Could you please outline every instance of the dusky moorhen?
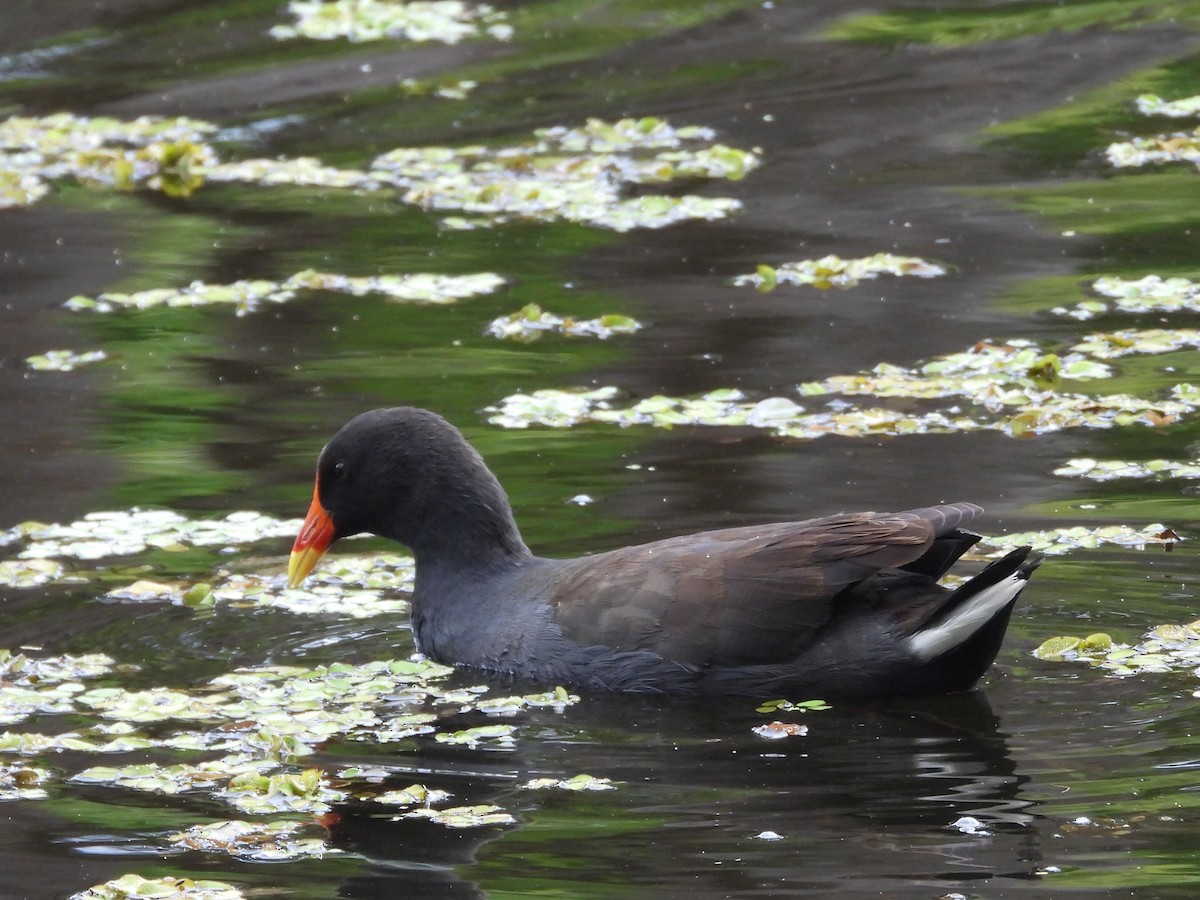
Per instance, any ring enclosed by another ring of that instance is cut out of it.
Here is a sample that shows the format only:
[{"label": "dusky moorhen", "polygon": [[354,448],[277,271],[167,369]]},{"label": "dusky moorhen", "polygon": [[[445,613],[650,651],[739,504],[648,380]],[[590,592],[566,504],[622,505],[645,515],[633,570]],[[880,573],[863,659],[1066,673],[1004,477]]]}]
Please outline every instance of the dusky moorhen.
[{"label": "dusky moorhen", "polygon": [[415,407],[367,411],[348,422],[320,453],[313,499],[289,560],[288,585],[298,586],[337,538],[369,532],[410,546],[417,562],[411,621],[419,649],[434,660],[555,684],[663,694],[870,698],[969,690],[990,666],[1000,647],[1016,597],[1040,561],[1027,547],[1012,551],[954,590],[935,583],[979,537],[963,528],[983,512],[975,503],[958,503],[892,513],[863,512],[686,535],[570,560],[534,556],[522,540],[504,489],[458,430],[436,414]]}]

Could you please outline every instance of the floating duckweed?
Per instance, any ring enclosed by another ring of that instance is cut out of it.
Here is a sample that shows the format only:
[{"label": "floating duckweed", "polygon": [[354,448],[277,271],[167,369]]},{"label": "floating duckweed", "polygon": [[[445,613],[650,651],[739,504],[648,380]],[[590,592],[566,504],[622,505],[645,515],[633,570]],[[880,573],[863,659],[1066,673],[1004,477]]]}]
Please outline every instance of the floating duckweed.
[{"label": "floating duckweed", "polygon": [[[1151,275],[1135,280],[1109,276],[1097,279],[1092,286],[1097,293],[1116,300],[1114,311],[1126,313],[1200,311],[1200,284],[1185,278],[1176,277],[1164,279],[1156,275]],[[1110,311],[1110,307],[1105,301],[1085,300],[1070,308],[1056,307],[1050,310],[1054,314],[1085,320]]]},{"label": "floating duckweed", "polygon": [[291,276],[286,283],[289,287],[331,291],[358,296],[378,294],[397,301],[436,304],[446,304],[494,292],[505,284],[505,280],[497,274],[488,272],[463,275],[446,275],[425,273],[355,277],[307,270]]},{"label": "floating duckweed", "polygon": [[260,575],[233,576],[213,591],[214,599],[221,602],[275,608],[298,614],[319,615],[339,615],[354,618],[366,618],[384,614],[405,612],[409,605],[406,600],[384,597],[379,590],[355,590],[335,585],[316,586],[306,589],[287,589],[280,584],[278,578],[264,578]]},{"label": "floating duckweed", "polygon": [[[738,179],[759,164],[757,154],[717,144],[705,146],[713,132],[697,127],[675,128],[659,118],[629,119],[611,123],[593,119],[581,128],[549,128],[536,131],[532,140],[502,148],[466,147],[399,148],[374,160],[370,171],[334,168],[312,158],[223,162],[203,140],[216,126],[184,119],[125,122],[52,115],[44,119],[11,118],[0,124],[0,168],[18,174],[6,177],[6,203],[34,202],[45,179],[73,177],[83,183],[122,189],[144,186],[186,196],[207,181],[334,187],[365,191],[401,189],[401,200],[424,208],[472,213],[474,218],[455,217],[453,228],[483,227],[517,218],[572,221],[617,230],[664,227],[678,221],[723,218],[742,206],[735,198],[663,195],[621,196],[627,186],[700,178]],[[194,305],[200,297],[217,296],[208,302],[246,303],[280,302],[280,283],[250,283],[265,292],[261,297],[241,283],[236,286],[200,286],[190,293],[175,290],[111,296],[107,302],[75,297],[72,308],[146,304]]]},{"label": "floating duckweed", "polygon": [[[48,193],[49,187],[40,177],[29,172],[6,170],[0,170],[0,210],[11,208],[29,206],[35,203]],[[3,162],[3,154],[0,154],[0,162]]]},{"label": "floating duckweed", "polygon": [[756,708],[759,713],[770,713],[782,711],[798,711],[802,712],[827,710],[832,707],[823,700],[817,699],[795,702],[784,699],[779,699],[765,702]]},{"label": "floating duckweed", "polygon": [[188,195],[203,183],[203,168],[215,165],[218,158],[202,140],[217,129],[213,124],[190,119],[145,117],[129,122],[108,118],[86,118],[63,113],[40,118],[12,117],[0,123],[0,168],[6,173],[0,183],[0,206],[29,205],[46,194],[45,180],[70,176],[83,183],[128,189],[142,184],[175,196]]},{"label": "floating duckweed", "polygon": [[322,839],[314,837],[297,837],[298,833],[311,826],[307,823],[293,820],[284,820],[265,822],[251,822],[239,820],[230,820],[195,825],[184,831],[169,835],[167,840],[178,847],[205,852],[221,852],[236,858],[264,861],[279,861],[306,858],[320,858],[327,854],[342,852],[331,847]]},{"label": "floating duckweed", "polygon": [[266,185],[291,185],[309,187],[343,188],[366,191],[379,190],[389,186],[389,179],[382,173],[370,173],[359,170],[343,169],[325,165],[318,159],[306,157],[285,159],[255,159],[217,163],[204,171],[206,178],[213,182],[239,182]]},{"label": "floating duckweed", "polygon": [[228,883],[212,880],[195,881],[191,879],[177,876],[164,876],[154,879],[148,879],[135,874],[128,874],[72,895],[70,900],[142,900],[147,897],[156,900],[245,900],[245,895]]},{"label": "floating duckweed", "polygon": [[411,78],[406,78],[398,84],[409,96],[427,96],[431,95],[447,99],[461,100],[465,98],[478,87],[478,82],[472,80],[448,81],[441,82]]},{"label": "floating duckweed", "polygon": [[1171,101],[1167,101],[1155,94],[1145,94],[1136,98],[1135,103],[1138,111],[1145,115],[1158,115],[1178,118],[1189,117],[1200,115],[1200,96],[1194,96]]},{"label": "floating duckweed", "polygon": [[129,122],[107,117],[84,117],[64,112],[43,117],[12,117],[0,123],[0,152],[10,154],[24,151],[45,158],[60,156],[73,151],[98,149],[113,144],[145,147],[158,142],[172,143],[200,141],[219,130],[215,124],[185,117],[170,118],[143,116]]},{"label": "floating duckweed", "polygon": [[1191,479],[1200,478],[1200,464],[1161,459],[1142,461],[1112,460],[1100,460],[1089,458],[1074,458],[1055,470],[1053,474],[1070,477],[1079,477],[1101,482],[1123,478],[1178,478]]},{"label": "floating duckweed", "polygon": [[440,732],[435,737],[437,742],[468,746],[474,748],[484,744],[502,749],[511,749],[515,744],[515,726],[500,724],[488,725],[478,726],[449,733]]},{"label": "floating duckweed", "polygon": [[153,722],[169,720],[209,720],[217,718],[216,707],[226,698],[221,695],[196,696],[188,693],[164,688],[156,688],[140,691],[131,691],[118,687],[104,687],[86,691],[75,698],[77,703],[95,711],[103,717],[128,722]]},{"label": "floating duckweed", "polygon": [[474,705],[476,709],[490,715],[510,715],[528,708],[551,708],[557,712],[561,712],[568,706],[578,703],[581,697],[571,694],[565,687],[557,686],[553,691],[517,696],[479,699]]},{"label": "floating duckweed", "polygon": [[366,42],[387,39],[404,39],[416,42],[440,42],[450,44],[485,33],[498,40],[508,40],[513,30],[504,21],[505,15],[484,4],[470,4],[456,0],[413,0],[409,3],[392,0],[289,0],[288,11],[297,19],[293,25],[277,25],[268,32],[277,39],[305,38],[315,40],[347,39],[352,42]]},{"label": "floating duckweed", "polygon": [[190,548],[247,544],[270,538],[292,537],[301,524],[300,520],[280,520],[252,511],[235,512],[216,520],[190,520],[175,511],[133,509],[126,511],[110,511],[89,513],[80,520],[69,524],[22,523],[0,534],[0,547],[23,541],[26,545],[18,557],[22,559],[47,559],[67,557],[88,560],[139,553],[151,548],[182,550]]},{"label": "floating duckweed", "polygon": [[50,735],[35,733],[0,732],[0,753],[13,753],[23,755],[36,755],[48,752],[77,751],[100,753],[120,753],[146,749],[157,746],[158,742],[135,734],[131,726],[126,723],[114,723],[109,726],[102,725],[83,730]]},{"label": "floating duckweed", "polygon": [[1152,524],[1139,529],[1124,525],[1113,525],[1094,528],[1079,526],[987,536],[972,551],[973,556],[985,558],[999,557],[1019,547],[1032,546],[1034,550],[1047,555],[1059,555],[1081,549],[1094,549],[1104,545],[1113,545],[1142,550],[1148,545],[1172,546],[1185,539],[1175,531],[1161,524]]},{"label": "floating duckweed", "polygon": [[111,312],[118,308],[144,309],[159,306],[178,307],[183,306],[234,305],[239,316],[257,311],[263,303],[282,303],[294,299],[300,290],[337,292],[358,296],[377,294],[393,300],[418,303],[449,304],[459,300],[493,292],[504,284],[504,279],[493,273],[452,276],[429,273],[356,277],[305,270],[281,282],[265,280],[241,281],[230,284],[207,284],[198,280],[185,287],[153,289],[130,294],[107,292],[95,297],[74,297],[64,304],[70,309],[98,312]]},{"label": "floating duckweed", "polygon": [[401,818],[414,819],[425,819],[450,828],[466,828],[515,823],[515,818],[500,807],[492,805],[476,805],[441,809],[421,808],[404,814]]},{"label": "floating duckweed", "polygon": [[925,278],[941,276],[947,272],[943,267],[917,257],[900,256],[887,253],[879,253],[866,258],[844,259],[835,255],[784,263],[775,267],[760,263],[755,273],[736,276],[734,285],[751,285],[762,291],[769,291],[779,284],[807,285],[822,289],[834,287],[846,288],[856,285],[862,280],[873,279],[882,274],[901,276],[908,275]]},{"label": "floating duckweed", "polygon": [[0,762],[0,801],[15,800],[44,799],[48,796],[42,785],[49,780],[50,775],[47,770],[18,763],[5,764]]},{"label": "floating duckweed", "polygon": [[0,561],[0,585],[18,588],[29,588],[44,585],[64,577],[66,570],[59,562],[50,559],[32,558],[32,559]]},{"label": "floating duckweed", "polygon": [[432,790],[421,784],[414,783],[405,788],[376,794],[371,797],[374,802],[396,806],[414,806],[418,805],[429,806],[436,803],[443,803],[452,796],[449,792],[441,790]]},{"label": "floating duckweed", "polygon": [[531,303],[515,313],[495,319],[487,329],[487,333],[499,338],[506,338],[528,343],[537,340],[545,332],[556,332],[572,336],[592,336],[604,340],[616,334],[633,333],[643,326],[631,317],[612,314],[589,320],[581,320],[570,317],[562,317],[543,310],[539,305]]},{"label": "floating duckweed", "polygon": [[[948,380],[932,385],[930,379],[899,376],[892,384],[882,369],[868,375],[835,377],[820,383],[800,386],[801,394],[826,393],[835,386],[849,393],[869,393],[875,387],[887,396],[941,396],[940,391],[972,391],[971,398],[991,415],[970,416],[955,407],[943,412],[910,413],[876,407],[858,407],[841,400],[828,401],[824,410],[809,412],[786,397],[743,402],[744,395],[735,390],[717,390],[696,398],[654,396],[626,408],[614,408],[609,402],[620,393],[614,386],[580,392],[547,390],[512,395],[487,408],[489,422],[508,428],[548,427],[567,428],[586,422],[604,422],[623,426],[648,425],[666,428],[689,425],[763,428],[783,437],[808,440],[828,435],[852,437],[1000,430],[1018,438],[1080,426],[1099,428],[1133,424],[1162,426],[1195,409],[1195,397],[1181,395],[1178,399],[1154,401],[1122,395],[1095,396],[1059,394],[1030,386],[1005,390],[1003,382],[985,376],[977,381]],[[1096,377],[1090,365],[1077,374]]]},{"label": "floating duckweed", "polygon": [[[1200,311],[1200,284],[1181,277],[1162,278],[1156,275],[1149,275],[1135,281],[1116,277],[1103,277],[1096,280],[1092,287],[1097,293],[1116,300],[1116,310],[1123,312],[1153,312]],[[1105,305],[1101,311],[1108,310]]]},{"label": "floating duckweed", "polygon": [[473,220],[456,219],[455,228],[503,222],[514,216],[542,220],[562,219],[623,231],[639,228],[660,228],[682,220],[723,218],[741,206],[731,198],[652,195],[621,199],[621,191],[625,185],[663,183],[683,178],[738,179],[760,163],[756,154],[721,145],[691,146],[713,137],[710,130],[698,128],[675,128],[659,118],[607,122],[592,118],[581,129],[553,128],[536,130],[533,141],[504,148],[468,147],[399,148],[376,159],[371,168],[405,191],[402,200],[426,208],[470,212],[485,218]]},{"label": "floating duckweed", "polygon": [[1093,634],[1084,638],[1060,636],[1050,638],[1033,651],[1033,656],[1050,661],[1080,661],[1105,670],[1109,674],[1124,676],[1152,672],[1161,673],[1188,669],[1200,675],[1200,620],[1186,625],[1166,624],[1158,626],[1146,633],[1142,641],[1135,644],[1117,643],[1104,633]]},{"label": "floating duckweed", "polygon": [[233,777],[277,766],[273,761],[233,755],[196,765],[188,764],[161,765],[156,763],[143,763],[119,767],[99,766],[86,769],[68,779],[74,783],[101,784],[141,791],[171,795],[225,784]]},{"label": "floating duckweed", "polygon": [[99,676],[111,672],[116,664],[115,660],[104,654],[65,655],[48,657],[31,657],[5,649],[0,649],[0,683],[27,686],[34,685],[43,686]]},{"label": "floating duckweed", "polygon": [[378,743],[393,743],[421,735],[433,734],[436,730],[433,723],[439,721],[439,716],[432,713],[411,713],[407,714],[389,716],[382,727],[352,736],[364,740],[369,739]]},{"label": "floating duckweed", "polygon": [[522,788],[531,790],[556,789],[571,791],[599,791],[614,790],[615,786],[611,779],[592,776],[585,774],[580,774],[567,779],[543,778],[530,780],[521,785]]},{"label": "floating duckweed", "polygon": [[1138,330],[1130,329],[1109,333],[1100,333],[1089,335],[1070,349],[1098,359],[1112,359],[1134,354],[1159,354],[1183,349],[1200,347],[1200,329],[1181,328],[1177,329],[1152,329]]},{"label": "floating duckweed", "polygon": [[1106,150],[1106,156],[1113,167],[1135,167],[1173,162],[1189,162],[1195,164],[1200,163],[1200,127],[1192,131],[1154,137],[1138,137],[1126,142],[1117,142],[1109,145]]},{"label": "floating duckweed", "polygon": [[330,810],[333,803],[346,799],[345,792],[331,788],[322,771],[318,769],[308,769],[295,773],[265,774],[255,771],[235,775],[218,794],[243,812],[259,815],[286,812],[324,813]]},{"label": "floating duckweed", "polygon": [[1014,340],[1002,343],[979,342],[968,350],[940,357],[911,369],[882,362],[868,372],[855,375],[830,377],[821,382],[801,385],[802,394],[832,393],[886,397],[937,398],[960,396],[988,409],[1029,405],[1033,394],[1044,394],[1062,379],[1075,380],[1103,379],[1111,376],[1111,370],[1106,365],[1092,361],[1080,352],[1063,356],[1043,353],[1030,341]]},{"label": "floating duckweed", "polygon": [[37,371],[48,371],[69,372],[79,367],[108,359],[107,354],[101,350],[78,352],[67,350],[52,350],[42,354],[26,358],[26,362],[29,367]]},{"label": "floating duckweed", "polygon": [[403,599],[385,597],[383,592],[411,592],[415,577],[415,566],[411,557],[386,553],[373,555],[327,557],[306,580],[307,589],[287,589],[280,575],[230,574],[215,584],[141,580],[110,590],[105,596],[106,600],[132,602],[166,602],[195,609],[209,609],[219,604],[247,607],[268,607],[300,614],[331,614],[360,618],[407,611],[408,603]]},{"label": "floating duckweed", "polygon": [[29,687],[10,685],[0,685],[0,724],[11,724],[22,721],[35,714],[54,713],[67,713],[76,711],[73,701],[75,695],[85,690],[84,686],[76,682],[66,682],[56,685]]}]

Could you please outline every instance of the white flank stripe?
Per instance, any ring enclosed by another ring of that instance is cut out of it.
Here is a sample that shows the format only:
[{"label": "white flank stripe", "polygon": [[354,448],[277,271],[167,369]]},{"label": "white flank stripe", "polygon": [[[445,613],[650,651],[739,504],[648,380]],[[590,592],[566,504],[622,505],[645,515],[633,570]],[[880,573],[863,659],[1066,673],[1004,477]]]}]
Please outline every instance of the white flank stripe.
[{"label": "white flank stripe", "polygon": [[918,632],[909,639],[910,647],[917,657],[926,662],[952,649],[967,640],[996,614],[1016,597],[1027,583],[1027,579],[1016,574],[983,590],[957,609],[944,621],[934,627]]}]

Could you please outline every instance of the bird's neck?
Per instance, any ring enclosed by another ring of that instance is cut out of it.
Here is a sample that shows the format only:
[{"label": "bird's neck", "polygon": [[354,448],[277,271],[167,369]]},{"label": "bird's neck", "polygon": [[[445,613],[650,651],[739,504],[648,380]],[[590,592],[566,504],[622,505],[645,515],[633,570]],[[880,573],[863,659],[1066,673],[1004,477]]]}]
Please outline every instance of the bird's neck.
[{"label": "bird's neck", "polygon": [[476,477],[443,487],[437,502],[426,506],[426,514],[407,542],[413,550],[418,572],[454,572],[461,577],[493,574],[511,569],[532,556],[523,541],[507,498],[499,482],[484,468]]}]

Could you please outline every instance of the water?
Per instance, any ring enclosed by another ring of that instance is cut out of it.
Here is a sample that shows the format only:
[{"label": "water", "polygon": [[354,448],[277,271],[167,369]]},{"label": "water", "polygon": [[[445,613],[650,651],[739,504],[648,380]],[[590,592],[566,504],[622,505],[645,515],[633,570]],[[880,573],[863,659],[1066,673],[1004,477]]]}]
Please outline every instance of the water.
[{"label": "water", "polygon": [[[796,383],[963,350],[984,338],[1071,342],[1092,330],[1133,326],[1115,317],[1096,325],[1046,315],[1099,274],[1195,274],[1195,178],[1182,170],[1113,176],[1099,156],[1106,142],[1174,127],[1129,112],[1136,93],[1198,94],[1192,6],[1180,4],[1175,25],[1150,16],[1124,29],[1137,4],[1082,5],[942,4],[867,42],[822,37],[866,4],[527,3],[507,7],[517,40],[439,45],[274,42],[264,31],[285,18],[275,3],[106,2],[6,7],[0,17],[0,97],[8,114],[195,115],[238,131],[237,157],[310,156],[353,167],[395,146],[521,139],[536,127],[641,114],[712,127],[729,146],[762,149],[765,165],[742,181],[687,184],[685,190],[744,202],[736,218],[620,234],[579,225],[519,223],[466,233],[437,229],[437,217],[389,199],[328,189],[209,184],[187,199],[59,183],[37,206],[0,213],[2,526],[30,519],[67,522],[89,511],[156,505],[203,517],[248,507],[286,518],[304,513],[317,449],[353,413],[403,402],[434,408],[462,427],[507,485],[528,543],[547,555],[590,552],[685,531],[832,512],[972,498],[988,507],[990,532],[1082,524],[1166,522],[1186,535],[1200,516],[1188,482],[1091,484],[1051,474],[1072,456],[1191,459],[1196,424],[1067,431],[1019,441],[995,432],[794,442],[739,428],[499,430],[480,410],[516,390],[615,384],[634,397],[738,387],[756,396],[790,395]],[[936,897],[1081,896],[1193,897],[1196,890],[1194,689],[1190,673],[1111,679],[1089,668],[1036,661],[1029,652],[1048,636],[1103,631],[1134,641],[1152,625],[1197,619],[1195,549],[1187,542],[1172,552],[1105,549],[1050,560],[1023,596],[996,668],[976,694],[806,714],[807,736],[769,743],[750,731],[767,718],[742,702],[700,706],[589,695],[568,710],[521,713],[515,750],[470,750],[419,738],[385,746],[333,740],[306,766],[389,765],[399,786],[415,780],[511,812],[516,824],[458,831],[389,816],[361,801],[343,806],[331,840],[348,854],[266,866],[198,852],[165,854],[164,833],[238,813],[205,792],[170,797],[62,780],[88,765],[197,758],[134,753],[119,761],[76,751],[37,758],[53,774],[48,799],[5,802],[0,837],[6,897],[62,897],[127,872],[205,877],[300,896],[756,896]],[[39,654],[101,652],[142,668],[110,679],[125,686],[193,688],[238,666],[404,658],[412,648],[403,614],[360,620],[224,608],[207,617],[174,606],[97,603],[105,589],[140,577],[200,579],[252,555],[196,551],[121,559],[83,584],[4,592],[3,645]],[[286,276],[307,267],[352,274],[499,271],[513,284],[503,292],[440,308],[324,294],[239,317],[219,308],[69,314],[60,305],[75,294]],[[886,251],[938,258],[954,268],[945,279],[882,279],[845,291],[735,289],[729,280],[760,262]],[[482,334],[488,322],[529,302],[585,316],[622,312],[648,325],[631,338],[504,344]],[[1120,365],[1121,389],[1144,393],[1198,377],[1195,350]],[[29,373],[23,358],[58,347],[107,350],[111,360],[71,373]],[[583,773],[614,779],[615,792],[521,792],[525,779]],[[479,80],[466,101],[404,94],[398,80]],[[61,731],[91,719],[44,715],[9,729]],[[282,568],[287,540],[257,545],[253,560]],[[924,43],[925,28],[980,37],[976,44]]]}]

